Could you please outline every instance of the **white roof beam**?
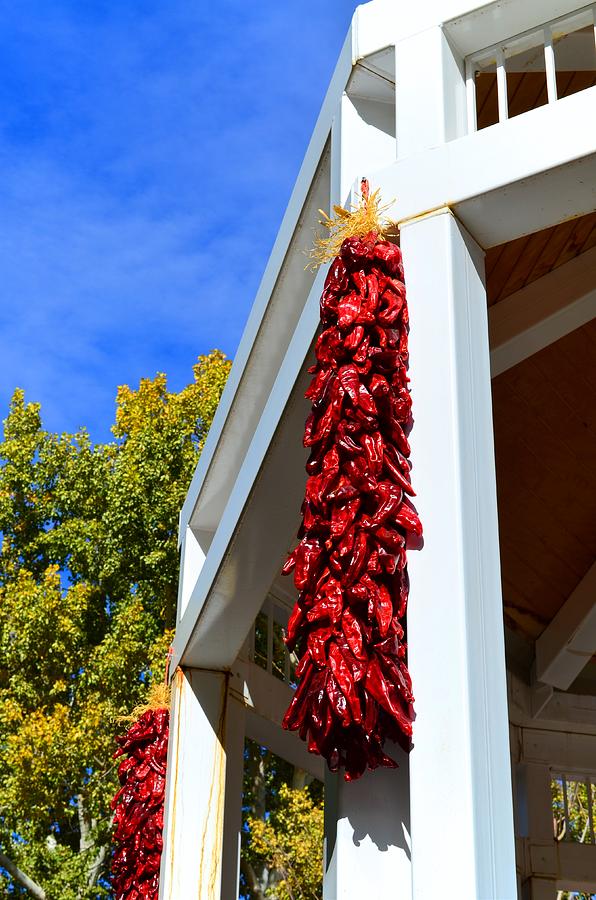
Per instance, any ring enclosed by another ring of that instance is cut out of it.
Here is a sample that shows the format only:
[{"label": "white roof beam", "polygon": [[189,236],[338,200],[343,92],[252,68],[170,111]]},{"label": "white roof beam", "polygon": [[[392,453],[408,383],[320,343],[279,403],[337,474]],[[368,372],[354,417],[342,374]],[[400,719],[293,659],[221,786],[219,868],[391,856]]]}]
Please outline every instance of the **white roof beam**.
[{"label": "white roof beam", "polygon": [[536,642],[536,676],[538,680],[566,691],[596,652],[596,563],[594,563],[582,580]]},{"label": "white roof beam", "polygon": [[387,214],[402,223],[446,207],[452,209],[480,245],[485,249],[596,209],[596,117],[594,113],[596,86],[499,124],[414,154],[372,174],[371,183],[388,200],[396,198]]},{"label": "white roof beam", "polygon": [[[306,478],[288,478],[287,472],[303,472],[307,454],[295,436],[302,434],[308,407],[303,395],[308,382],[305,360],[319,321],[319,300],[326,272],[322,267],[318,272],[267,403],[257,426],[207,555],[176,631],[171,671],[180,663],[201,668],[226,668],[231,666],[239,653],[262,602],[289,549],[297,525],[296,514],[302,500]],[[271,505],[271,495],[276,497],[276,503]],[[268,453],[268,465],[262,466]]]},{"label": "white roof beam", "polygon": [[540,278],[489,308],[489,331],[491,350],[491,376],[495,377],[590,321],[596,317],[596,247],[582,254]]}]

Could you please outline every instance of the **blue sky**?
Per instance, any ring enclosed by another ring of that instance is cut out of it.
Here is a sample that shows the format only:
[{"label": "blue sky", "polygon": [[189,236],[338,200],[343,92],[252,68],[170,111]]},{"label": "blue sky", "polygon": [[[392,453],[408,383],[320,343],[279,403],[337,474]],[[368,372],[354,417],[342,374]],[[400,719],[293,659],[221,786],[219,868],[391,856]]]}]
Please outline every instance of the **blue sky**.
[{"label": "blue sky", "polygon": [[217,346],[233,356],[356,3],[345,0],[262,0],[258,2],[187,0],[59,0],[0,2],[0,408],[3,419],[14,387],[23,386],[28,400],[41,401],[45,427],[62,432],[86,425],[95,441],[108,439],[117,385],[165,371],[174,390],[188,382],[195,357]]}]

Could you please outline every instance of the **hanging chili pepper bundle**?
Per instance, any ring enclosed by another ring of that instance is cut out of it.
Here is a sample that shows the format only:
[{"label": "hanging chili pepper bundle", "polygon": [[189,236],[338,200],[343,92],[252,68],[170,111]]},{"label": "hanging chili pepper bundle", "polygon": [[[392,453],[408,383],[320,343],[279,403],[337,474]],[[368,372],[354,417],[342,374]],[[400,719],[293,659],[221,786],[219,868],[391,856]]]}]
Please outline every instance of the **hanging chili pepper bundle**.
[{"label": "hanging chili pepper bundle", "polygon": [[134,721],[125,734],[116,738],[119,747],[113,757],[125,756],[118,768],[120,787],[111,804],[114,811],[114,842],[116,846],[112,861],[111,878],[115,900],[157,900],[159,889],[159,874],[163,842],[162,838],[166,766],[169,726],[168,693],[166,685],[158,685],[152,692],[147,705],[133,712]]},{"label": "hanging chili pepper bundle", "polygon": [[423,530],[411,499],[408,433],[412,425],[411,400],[408,385],[408,319],[401,251],[382,237],[377,193],[369,197],[367,181],[362,181],[362,203],[351,213],[335,208],[339,218],[325,222],[332,235],[318,242],[313,254],[319,263],[334,255],[321,298],[321,331],[315,346],[316,363],[309,370],[314,376],[305,396],[313,403],[305,428],[304,444],[310,451],[299,541],[283,568],[284,575],[292,572],[299,595],[287,628],[286,645],[299,655],[298,686],[282,726],[298,731],[310,751],[324,756],[332,772],[344,767],[346,780],[358,779],[367,768],[397,765],[382,749],[387,738],[409,750],[411,742],[414,698],[406,660],[404,622],[408,597],[406,549],[419,541]]}]

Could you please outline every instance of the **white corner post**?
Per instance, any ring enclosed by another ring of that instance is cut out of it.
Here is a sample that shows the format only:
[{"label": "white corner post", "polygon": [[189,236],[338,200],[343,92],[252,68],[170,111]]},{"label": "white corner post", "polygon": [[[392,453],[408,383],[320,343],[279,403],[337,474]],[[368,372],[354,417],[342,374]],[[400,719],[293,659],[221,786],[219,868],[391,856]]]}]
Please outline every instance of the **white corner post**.
[{"label": "white corner post", "polygon": [[410,372],[414,418],[411,438],[415,500],[424,528],[424,547],[408,554],[411,585],[408,619],[409,664],[415,695],[414,747],[410,755],[410,795],[413,897],[417,900],[451,896],[489,900],[513,900],[517,896],[495,473],[494,462],[488,333],[483,253],[447,208],[401,226],[401,239],[410,313]]},{"label": "white corner post", "polygon": [[[178,669],[173,680],[173,697],[168,755],[163,851],[160,878],[160,900],[180,900],[196,896],[202,900],[237,898],[239,836],[241,809],[241,784],[243,757],[242,710],[230,695],[228,673],[193,669]],[[226,769],[239,791],[232,807],[226,800],[226,790],[230,799],[233,786],[226,783]],[[224,855],[224,830],[227,840]]]}]

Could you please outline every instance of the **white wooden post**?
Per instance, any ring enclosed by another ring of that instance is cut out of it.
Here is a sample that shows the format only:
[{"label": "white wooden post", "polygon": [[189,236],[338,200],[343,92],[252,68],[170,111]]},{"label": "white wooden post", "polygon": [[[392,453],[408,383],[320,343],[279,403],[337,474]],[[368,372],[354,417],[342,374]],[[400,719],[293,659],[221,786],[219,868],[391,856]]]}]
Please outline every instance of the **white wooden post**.
[{"label": "white wooden post", "polygon": [[385,769],[366,773],[360,780],[347,784],[342,777],[327,775],[325,782],[325,857],[324,900],[360,900],[365,897],[374,900],[411,900],[410,849],[408,780],[408,757],[397,747],[387,747],[389,754],[399,762],[400,768],[396,770]]},{"label": "white wooden post", "polygon": [[244,762],[245,724],[246,714],[242,696],[237,697],[231,685],[228,700],[225,736],[226,767],[225,786],[221,900],[237,900],[239,892],[240,858],[242,826],[242,801]]},{"label": "white wooden post", "polygon": [[180,900],[197,896],[201,900],[220,900],[226,766],[226,756],[224,747],[227,713],[228,677],[225,673],[189,669],[177,671],[173,681],[173,700],[168,755],[164,841],[160,879],[160,900]]},{"label": "white wooden post", "polygon": [[[397,152],[400,159],[462,136],[468,131],[468,101],[463,61],[459,59],[449,43],[442,28],[434,26],[398,41],[396,48],[396,116]],[[388,202],[393,198],[383,197]]]},{"label": "white wooden post", "polygon": [[418,900],[450,895],[478,900],[512,900],[516,897],[516,880],[494,457],[486,299],[483,281],[483,253],[446,208],[403,226],[401,236],[411,321],[410,344],[410,372],[415,420],[411,440],[416,503],[425,531],[423,550],[409,553],[411,591],[408,618],[409,663],[415,694],[414,748],[410,757],[410,787],[413,896]]}]

